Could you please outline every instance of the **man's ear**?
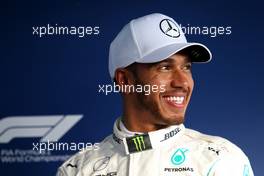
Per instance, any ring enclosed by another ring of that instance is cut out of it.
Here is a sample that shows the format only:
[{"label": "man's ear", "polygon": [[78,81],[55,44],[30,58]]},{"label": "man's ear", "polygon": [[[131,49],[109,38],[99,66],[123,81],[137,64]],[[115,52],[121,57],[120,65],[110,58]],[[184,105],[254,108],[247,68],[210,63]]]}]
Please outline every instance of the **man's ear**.
[{"label": "man's ear", "polygon": [[115,75],[115,80],[116,84],[121,86],[123,85],[127,85],[128,81],[127,70],[123,68],[118,68],[117,70],[116,68]]},{"label": "man's ear", "polygon": [[134,78],[132,73],[128,69],[122,68],[118,68],[117,70],[116,68],[115,75],[115,79],[114,79],[117,85],[121,85],[119,86],[126,85],[130,85],[134,84]]}]

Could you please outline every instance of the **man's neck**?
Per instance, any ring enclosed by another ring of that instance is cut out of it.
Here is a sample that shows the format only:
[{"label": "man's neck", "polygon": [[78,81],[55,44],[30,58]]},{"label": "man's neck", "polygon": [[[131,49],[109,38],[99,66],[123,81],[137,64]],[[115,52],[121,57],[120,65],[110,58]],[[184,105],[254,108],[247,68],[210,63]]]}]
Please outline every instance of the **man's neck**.
[{"label": "man's neck", "polygon": [[129,131],[136,132],[146,133],[151,131],[155,131],[164,128],[165,128],[168,126],[156,124],[155,123],[151,121],[150,115],[146,113],[130,113],[125,111],[122,117],[122,121],[124,125]]}]

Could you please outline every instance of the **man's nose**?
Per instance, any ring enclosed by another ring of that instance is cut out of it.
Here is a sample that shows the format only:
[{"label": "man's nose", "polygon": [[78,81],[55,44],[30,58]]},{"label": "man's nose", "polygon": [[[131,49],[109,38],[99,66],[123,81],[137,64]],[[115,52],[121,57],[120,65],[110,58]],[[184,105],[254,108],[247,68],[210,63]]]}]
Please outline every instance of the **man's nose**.
[{"label": "man's nose", "polygon": [[180,88],[187,89],[188,85],[188,78],[186,74],[187,73],[182,72],[184,71],[179,70],[175,70],[173,73],[172,77],[171,86],[175,88]]}]

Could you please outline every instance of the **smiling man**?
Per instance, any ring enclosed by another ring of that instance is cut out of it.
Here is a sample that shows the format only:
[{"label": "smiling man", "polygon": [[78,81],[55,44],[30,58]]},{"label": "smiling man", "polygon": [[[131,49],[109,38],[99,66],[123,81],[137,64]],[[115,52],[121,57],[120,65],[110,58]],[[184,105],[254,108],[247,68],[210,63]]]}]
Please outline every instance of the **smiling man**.
[{"label": "smiling man", "polygon": [[191,62],[186,49],[185,49],[175,54],[164,60],[156,63],[135,63],[123,69],[117,69],[115,79],[119,85],[149,85],[158,87],[162,87],[165,91],[152,92],[150,95],[145,95],[144,92],[138,92],[134,93],[128,92],[123,92],[124,106],[123,122],[127,125],[124,126],[132,131],[143,132],[148,132],[157,130],[168,127],[168,126],[183,123],[185,113],[193,88],[193,81],[191,71]]},{"label": "smiling man", "polygon": [[208,48],[201,44],[197,43],[188,43],[182,31],[177,23],[171,18],[162,14],[150,14],[133,20],[125,26],[111,43],[109,55],[109,67],[110,75],[117,85],[122,86],[146,86],[155,87],[149,95],[142,91],[132,91],[126,90],[121,93],[123,101],[123,113],[121,117],[116,120],[113,130],[113,134],[107,137],[104,141],[100,143],[100,149],[95,151],[83,151],[75,155],[63,164],[58,171],[58,176],[72,176],[76,175],[81,176],[91,175],[96,176],[176,176],[254,176],[248,159],[244,153],[236,146],[226,139],[219,137],[206,135],[190,129],[185,128],[183,124],[186,110],[190,100],[194,85],[191,70],[191,65],[196,62],[205,63],[211,61],[211,54]]}]

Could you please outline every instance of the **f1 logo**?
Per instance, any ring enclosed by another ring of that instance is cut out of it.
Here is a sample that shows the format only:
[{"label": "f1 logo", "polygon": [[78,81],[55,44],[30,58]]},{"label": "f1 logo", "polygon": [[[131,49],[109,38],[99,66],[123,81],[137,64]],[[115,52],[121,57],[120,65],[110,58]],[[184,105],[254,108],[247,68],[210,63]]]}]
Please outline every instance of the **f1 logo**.
[{"label": "f1 logo", "polygon": [[43,142],[48,142],[46,141],[54,142],[58,141],[61,137],[71,129],[83,116],[84,115],[65,115],[67,116],[59,115],[55,115],[53,116],[25,116],[7,117],[0,120],[0,143],[9,143],[12,139],[16,138],[37,137],[42,137],[40,141]]},{"label": "f1 logo", "polygon": [[180,36],[180,31],[176,24],[172,20],[168,19],[163,19],[160,23],[160,28],[162,32],[166,35],[170,37],[177,38]]}]

